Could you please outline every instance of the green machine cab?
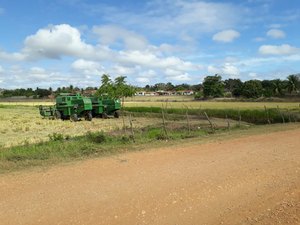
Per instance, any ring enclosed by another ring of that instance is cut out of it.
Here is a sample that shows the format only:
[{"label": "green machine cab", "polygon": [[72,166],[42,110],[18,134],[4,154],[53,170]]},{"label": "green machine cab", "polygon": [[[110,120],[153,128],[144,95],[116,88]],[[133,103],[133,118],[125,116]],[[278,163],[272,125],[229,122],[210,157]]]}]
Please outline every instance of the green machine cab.
[{"label": "green machine cab", "polygon": [[81,118],[85,118],[86,120],[91,121],[93,117],[107,118],[110,116],[114,116],[115,118],[119,118],[120,112],[121,104],[119,99],[113,99],[106,96],[104,97],[85,97],[80,94],[74,94],[62,93],[56,97],[56,102],[55,106],[39,106],[39,111],[41,116],[51,118],[61,119],[63,120],[70,119],[73,121],[77,121]]},{"label": "green machine cab", "polygon": [[39,111],[41,116],[50,118],[63,119],[61,120],[70,119],[74,121],[78,121],[81,118],[85,118],[86,120],[91,121],[92,119],[92,108],[93,110],[91,99],[86,97],[81,96],[81,94],[73,94],[63,93],[56,97],[56,102],[55,106],[39,106]]},{"label": "green machine cab", "polygon": [[114,99],[106,97],[90,97],[93,106],[92,115],[95,117],[108,118],[108,116],[114,116],[115,118],[119,118],[120,112],[121,104],[119,99]]},{"label": "green machine cab", "polygon": [[87,120],[90,121],[92,120],[92,108],[93,110],[91,99],[86,97],[84,97],[80,94],[60,94],[60,95],[56,97],[56,100],[55,111],[54,115],[56,119],[70,119],[74,121],[78,121],[78,119],[83,117]]}]

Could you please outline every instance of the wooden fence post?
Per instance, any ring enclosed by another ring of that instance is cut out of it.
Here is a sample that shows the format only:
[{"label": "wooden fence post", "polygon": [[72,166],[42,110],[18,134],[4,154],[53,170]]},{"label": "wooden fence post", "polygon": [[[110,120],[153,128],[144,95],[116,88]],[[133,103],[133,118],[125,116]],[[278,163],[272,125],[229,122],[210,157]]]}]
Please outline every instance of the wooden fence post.
[{"label": "wooden fence post", "polygon": [[133,127],[132,119],[132,115],[130,112],[129,119],[131,131],[131,134],[133,142],[135,142],[134,132]]},{"label": "wooden fence post", "polygon": [[214,132],[214,128],[213,124],[209,118],[206,112],[203,113],[205,114],[206,118],[210,124],[212,132]]},{"label": "wooden fence post", "polygon": [[268,124],[272,124],[271,123],[269,116],[269,113],[267,109],[266,105],[264,105],[265,113],[266,113],[266,117]]},{"label": "wooden fence post", "polygon": [[162,105],[162,113],[163,127],[164,132],[168,140],[168,133],[166,127],[165,118],[164,109]]},{"label": "wooden fence post", "polygon": [[229,131],[230,129],[230,122],[226,113],[227,128]]},{"label": "wooden fence post", "polygon": [[188,133],[190,136],[191,130],[189,118],[188,112],[189,108],[187,106],[186,112],[186,116],[188,128]]},{"label": "wooden fence post", "polygon": [[285,123],[285,119],[283,114],[280,110],[279,106],[277,104],[277,109],[282,119],[282,122]]},{"label": "wooden fence post", "polygon": [[238,124],[239,128],[241,125],[241,120],[242,118],[241,117],[240,108],[238,108],[238,115],[239,119]]}]

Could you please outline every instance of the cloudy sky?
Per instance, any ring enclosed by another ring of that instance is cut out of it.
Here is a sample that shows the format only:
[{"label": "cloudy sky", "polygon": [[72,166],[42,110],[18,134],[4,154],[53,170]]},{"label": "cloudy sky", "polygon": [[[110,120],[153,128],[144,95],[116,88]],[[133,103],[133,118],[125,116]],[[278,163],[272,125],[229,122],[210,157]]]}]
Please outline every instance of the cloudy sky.
[{"label": "cloudy sky", "polygon": [[121,75],[127,76],[129,83],[142,86],[159,82],[186,83],[194,84],[201,82],[206,75],[222,74],[223,78],[239,78],[243,80],[280,78],[284,79],[287,75],[300,72],[300,1],[296,0],[222,0],[207,1],[191,0],[154,0],[150,1],[124,0],[30,0],[23,1],[11,0],[0,0],[0,88],[37,87],[54,87],[72,85],[83,87],[100,85],[100,78],[103,73],[107,73],[114,77]]}]

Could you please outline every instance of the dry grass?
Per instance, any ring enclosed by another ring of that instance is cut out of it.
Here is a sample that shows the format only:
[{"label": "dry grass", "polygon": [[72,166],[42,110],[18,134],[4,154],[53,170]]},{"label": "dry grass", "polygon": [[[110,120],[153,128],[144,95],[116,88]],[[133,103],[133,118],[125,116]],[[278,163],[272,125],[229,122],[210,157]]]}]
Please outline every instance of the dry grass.
[{"label": "dry grass", "polygon": [[[278,105],[280,108],[299,109],[300,111],[300,102],[228,102],[206,101],[192,101],[194,96],[136,96],[131,98],[127,98],[125,103],[125,107],[134,107],[138,106],[153,107],[160,107],[164,104],[172,108],[181,108],[187,106],[191,108],[214,109],[238,109],[236,108],[245,109],[263,109],[265,106],[269,108],[276,108]],[[0,102],[1,105],[24,106],[52,105],[56,103],[47,101],[42,101],[26,102],[21,101],[19,102]]]},{"label": "dry grass", "polygon": [[[6,147],[20,145],[30,143],[35,143],[47,140],[49,140],[48,134],[58,133],[62,133],[65,135],[75,136],[84,134],[89,131],[93,132],[98,131],[109,131],[122,129],[123,124],[121,118],[117,119],[94,119],[91,122],[87,121],[74,122],[68,121],[43,119],[39,114],[37,107],[31,107],[17,106],[19,107],[0,108],[0,147]],[[160,118],[141,118],[139,117],[134,119],[134,127],[142,127],[161,122]],[[125,118],[126,126],[129,126],[128,118]]]}]

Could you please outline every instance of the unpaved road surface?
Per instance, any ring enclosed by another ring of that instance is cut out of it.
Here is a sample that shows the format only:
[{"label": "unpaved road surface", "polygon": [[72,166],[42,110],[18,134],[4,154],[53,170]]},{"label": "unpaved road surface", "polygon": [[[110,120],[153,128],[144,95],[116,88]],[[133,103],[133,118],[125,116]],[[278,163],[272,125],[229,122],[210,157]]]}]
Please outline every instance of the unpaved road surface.
[{"label": "unpaved road surface", "polygon": [[203,144],[195,144],[157,149],[149,151],[131,153],[107,158],[89,160],[51,168],[44,171],[27,171],[11,174],[0,175],[0,225],[34,224],[65,225],[84,224],[159,225],[246,224],[300,224],[300,128],[293,130],[241,137],[234,139]]}]

